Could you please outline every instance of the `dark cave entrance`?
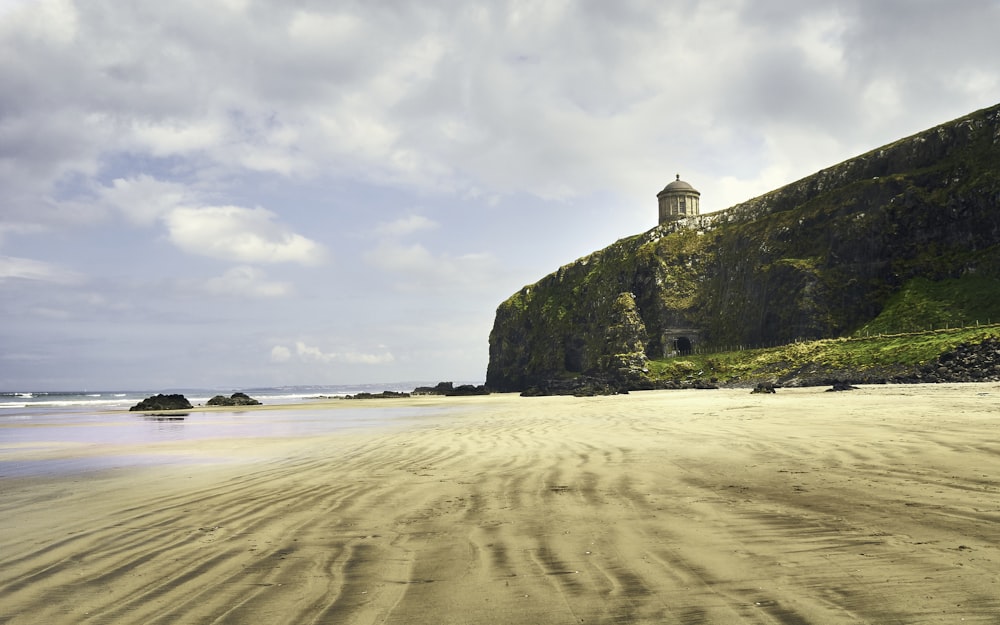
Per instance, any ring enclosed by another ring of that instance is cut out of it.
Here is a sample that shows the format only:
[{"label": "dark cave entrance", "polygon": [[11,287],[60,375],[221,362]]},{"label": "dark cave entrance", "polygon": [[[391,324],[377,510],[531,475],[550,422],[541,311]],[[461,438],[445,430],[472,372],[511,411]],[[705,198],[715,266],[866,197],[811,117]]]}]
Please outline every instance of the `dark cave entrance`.
[{"label": "dark cave entrance", "polygon": [[683,336],[675,338],[674,342],[674,348],[679,355],[689,355],[693,353],[693,343],[688,337]]},{"label": "dark cave entrance", "polygon": [[582,372],[584,368],[584,360],[585,356],[584,349],[584,343],[581,339],[577,338],[571,341],[565,346],[564,353],[564,367],[568,372],[577,373]]}]

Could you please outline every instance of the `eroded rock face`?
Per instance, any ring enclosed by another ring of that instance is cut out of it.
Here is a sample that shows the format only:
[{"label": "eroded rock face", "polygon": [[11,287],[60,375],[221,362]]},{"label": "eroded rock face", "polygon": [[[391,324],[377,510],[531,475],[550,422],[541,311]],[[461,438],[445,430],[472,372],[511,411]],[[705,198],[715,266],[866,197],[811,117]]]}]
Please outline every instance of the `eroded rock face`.
[{"label": "eroded rock face", "polygon": [[645,352],[647,337],[647,332],[643,321],[638,312],[634,294],[622,293],[617,297],[611,310],[610,323],[605,332],[604,355],[601,362],[601,368],[618,387],[626,389],[635,386],[644,378],[647,371],[648,358]]},{"label": "eroded rock face", "polygon": [[[892,295],[916,277],[938,280],[975,274],[1000,280],[1000,109],[998,105],[883,147],[726,210],[657,227],[645,233],[622,240],[566,266],[514,294],[498,307],[491,336],[487,386],[496,391],[520,391],[582,374],[615,381],[621,372],[641,372],[644,358],[663,358],[679,328],[697,329],[698,340],[718,348],[765,345],[843,336],[875,318]],[[642,341],[642,350],[623,349],[611,328],[640,328],[627,336]],[[632,294],[635,319],[622,326],[618,298],[623,293]]]},{"label": "eroded rock face", "polygon": [[194,408],[184,395],[180,394],[158,394],[147,398],[130,408],[130,411],[147,412],[153,411],[184,410]]}]

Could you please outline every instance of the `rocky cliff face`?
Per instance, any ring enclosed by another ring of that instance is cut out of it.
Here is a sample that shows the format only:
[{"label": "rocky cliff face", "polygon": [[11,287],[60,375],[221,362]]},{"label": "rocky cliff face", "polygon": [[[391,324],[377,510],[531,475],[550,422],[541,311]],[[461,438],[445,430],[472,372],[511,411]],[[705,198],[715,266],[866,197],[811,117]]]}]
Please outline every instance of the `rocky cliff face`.
[{"label": "rocky cliff face", "polygon": [[753,345],[838,336],[850,333],[876,317],[891,296],[915,278],[939,280],[969,276],[1000,278],[1000,104],[880,148],[727,210],[666,225],[618,242],[566,266],[519,291],[499,306],[491,336],[487,385],[495,390],[511,391],[584,373],[635,382],[648,358],[660,358],[694,344]]}]

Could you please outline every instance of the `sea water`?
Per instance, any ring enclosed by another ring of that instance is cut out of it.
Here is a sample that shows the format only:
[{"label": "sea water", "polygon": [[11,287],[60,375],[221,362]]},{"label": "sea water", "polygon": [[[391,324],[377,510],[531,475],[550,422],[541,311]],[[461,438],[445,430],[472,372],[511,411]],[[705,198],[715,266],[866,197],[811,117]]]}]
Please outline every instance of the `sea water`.
[{"label": "sea water", "polygon": [[97,410],[110,410],[127,409],[148,397],[158,394],[182,394],[194,405],[203,404],[216,395],[228,396],[237,391],[244,392],[264,404],[292,404],[324,397],[341,397],[362,392],[378,393],[386,390],[406,392],[420,386],[427,386],[431,383],[406,383],[309,386],[266,387],[228,390],[212,389],[181,389],[126,391],[16,391],[0,392],[0,419],[13,414],[31,414],[55,411],[68,411],[91,412]]},{"label": "sea water", "polygon": [[[129,412],[128,408],[157,392],[140,391],[62,392],[0,392],[0,479],[58,473],[78,473],[159,463],[197,462],[197,456],[185,457],[175,445],[171,454],[155,453],[159,444],[213,438],[266,438],[320,435],[351,428],[382,425],[391,420],[420,415],[432,409],[424,407],[361,404],[327,409],[309,409],[308,404],[324,398],[341,397],[362,392],[405,391],[422,384],[305,386],[246,389],[242,391],[264,404],[295,406],[287,410],[278,409],[256,410],[236,407],[226,410],[179,412],[156,414]],[[214,395],[231,395],[232,391],[181,390],[161,391],[182,394],[195,406],[202,405]]]}]

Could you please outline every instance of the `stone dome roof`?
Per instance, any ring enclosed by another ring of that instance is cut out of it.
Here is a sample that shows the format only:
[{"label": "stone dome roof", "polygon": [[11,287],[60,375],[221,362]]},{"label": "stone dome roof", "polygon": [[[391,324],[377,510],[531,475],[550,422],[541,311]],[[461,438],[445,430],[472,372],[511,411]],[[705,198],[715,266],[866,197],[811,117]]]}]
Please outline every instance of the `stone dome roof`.
[{"label": "stone dome roof", "polygon": [[680,180],[679,174],[677,174],[676,180],[668,184],[658,195],[661,195],[665,193],[682,192],[689,192],[700,196],[700,192],[694,189],[694,187],[685,181]]}]

